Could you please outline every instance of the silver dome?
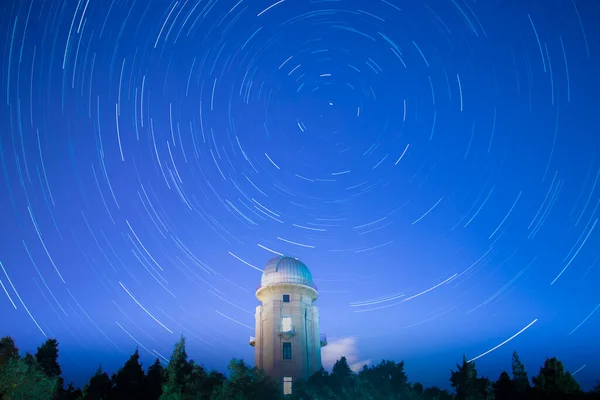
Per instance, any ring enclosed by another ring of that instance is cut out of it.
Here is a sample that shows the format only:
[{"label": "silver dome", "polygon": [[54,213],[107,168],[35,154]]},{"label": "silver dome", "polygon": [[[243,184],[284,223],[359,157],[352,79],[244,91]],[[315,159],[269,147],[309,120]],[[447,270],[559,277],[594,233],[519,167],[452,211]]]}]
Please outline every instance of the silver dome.
[{"label": "silver dome", "polygon": [[312,275],[306,265],[297,259],[290,257],[281,256],[269,260],[263,272],[261,279],[261,288],[281,284],[296,284],[308,286],[314,289],[317,289],[313,282]]}]

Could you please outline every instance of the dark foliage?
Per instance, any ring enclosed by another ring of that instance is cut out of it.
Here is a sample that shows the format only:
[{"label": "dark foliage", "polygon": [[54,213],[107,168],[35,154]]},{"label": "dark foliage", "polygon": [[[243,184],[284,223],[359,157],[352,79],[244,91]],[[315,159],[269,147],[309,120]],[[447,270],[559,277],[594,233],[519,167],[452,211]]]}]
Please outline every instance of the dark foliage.
[{"label": "dark foliage", "polygon": [[510,377],[506,371],[503,371],[497,381],[493,385],[493,392],[495,400],[511,400],[516,399],[515,383]]},{"label": "dark foliage", "polygon": [[533,378],[533,393],[536,399],[569,399],[576,398],[582,394],[579,385],[569,372],[565,372],[562,362],[555,358],[546,359],[538,375]]},{"label": "dark foliage", "polygon": [[74,387],[73,383],[69,383],[66,389],[60,393],[59,394],[59,399],[64,400],[78,400],[82,398],[82,391],[78,388]]},{"label": "dark foliage", "polygon": [[258,399],[273,400],[283,398],[282,389],[261,370],[247,365],[243,360],[234,359],[228,364],[229,379],[223,381],[222,385],[213,391],[211,399],[218,400],[247,400]]},{"label": "dark foliage", "polygon": [[55,339],[49,339],[39,347],[38,347],[35,355],[35,359],[42,372],[46,375],[50,377],[60,377],[62,372],[58,360],[59,351],[58,348],[58,341]]},{"label": "dark foliage", "polygon": [[124,365],[112,378],[112,386],[111,398],[122,400],[131,400],[144,399],[145,397],[144,389],[145,379],[145,374],[139,361],[140,356],[137,348]]},{"label": "dark foliage", "polygon": [[144,393],[144,399],[157,399],[161,396],[162,392],[162,388],[164,383],[164,368],[160,361],[161,360],[156,359],[154,363],[149,367],[146,376],[145,374]]},{"label": "dark foliage", "polygon": [[[59,351],[58,346],[58,341],[55,339],[48,339],[38,348],[35,354],[35,362],[29,361],[30,365],[34,366],[42,372],[46,376],[50,378],[55,378],[57,387],[53,398],[56,399],[63,397],[63,389],[64,381],[62,377],[62,373],[61,368],[58,362]],[[25,358],[27,359],[28,353]]]},{"label": "dark foliage", "polygon": [[512,361],[512,379],[514,383],[514,390],[512,398],[516,400],[523,400],[527,399],[530,392],[531,387],[529,381],[528,375],[523,365],[520,360],[517,352],[513,352]]},{"label": "dark foliage", "polygon": [[11,399],[19,400],[23,399],[34,400],[46,400],[51,399],[57,394],[57,378],[51,378],[46,376],[37,366],[28,364],[24,360],[17,357],[12,357],[0,367],[0,399]]},{"label": "dark foliage", "polygon": [[101,365],[96,372],[91,378],[88,384],[85,385],[82,394],[82,398],[86,400],[104,400],[108,399],[111,393],[112,389],[112,384],[111,380],[106,372],[102,371]]},{"label": "dark foliage", "polygon": [[494,383],[478,374],[475,364],[464,359],[450,374],[450,381],[455,393],[433,387],[425,388],[418,382],[410,383],[404,369],[404,363],[385,360],[371,366],[364,366],[357,374],[351,369],[345,357],[336,362],[330,374],[322,369],[307,380],[294,382],[293,394],[284,396],[282,382],[274,381],[261,370],[247,365],[243,360],[233,359],[228,366],[229,378],[216,371],[210,371],[188,359],[183,336],[176,344],[166,367],[158,359],[144,371],[137,349],[111,378],[100,366],[81,391],[70,383],[64,388],[61,368],[58,362],[59,347],[56,339],[49,339],[38,348],[35,354],[27,353],[21,357],[12,337],[0,338],[0,399],[65,400],[276,400],[527,400],[600,400],[600,383],[588,393],[583,393],[573,377],[556,358],[547,359],[537,375],[530,380],[516,352],[512,356],[512,376],[504,370]]},{"label": "dark foliage", "polygon": [[0,339],[0,368],[11,359],[19,356],[19,351],[15,344],[14,340],[10,337],[4,337]]},{"label": "dark foliage", "polygon": [[463,355],[463,361],[461,365],[457,365],[457,371],[451,371],[450,383],[456,390],[455,400],[487,400],[492,398],[490,383],[488,379],[477,376],[477,371],[473,362],[468,362]]}]

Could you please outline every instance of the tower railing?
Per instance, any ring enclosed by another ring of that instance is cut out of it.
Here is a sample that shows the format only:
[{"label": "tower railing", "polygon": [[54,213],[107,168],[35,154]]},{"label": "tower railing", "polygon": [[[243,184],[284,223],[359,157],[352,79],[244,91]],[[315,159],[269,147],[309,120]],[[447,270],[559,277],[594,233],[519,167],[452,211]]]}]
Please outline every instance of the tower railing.
[{"label": "tower railing", "polygon": [[280,335],[294,335],[295,333],[295,326],[293,325],[285,325],[281,324],[279,327],[279,331]]},{"label": "tower railing", "polygon": [[320,346],[323,347],[327,346],[328,342],[327,343],[327,338],[325,334],[320,334]]},{"label": "tower railing", "polygon": [[[264,286],[263,287],[262,283],[257,285],[256,287],[256,291],[257,291],[262,288],[265,287],[273,286],[281,284],[296,284],[305,285],[304,283],[293,279],[288,280],[286,279],[284,280],[276,282],[268,283]],[[313,282],[309,287],[311,287],[316,290],[318,291],[318,289],[317,285]]]}]

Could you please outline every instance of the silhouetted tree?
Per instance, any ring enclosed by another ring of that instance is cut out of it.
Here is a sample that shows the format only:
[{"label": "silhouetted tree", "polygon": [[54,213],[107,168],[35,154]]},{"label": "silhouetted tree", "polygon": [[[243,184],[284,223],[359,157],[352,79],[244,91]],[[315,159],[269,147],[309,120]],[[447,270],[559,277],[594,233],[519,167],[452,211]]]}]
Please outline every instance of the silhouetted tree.
[{"label": "silhouetted tree", "polygon": [[145,377],[145,381],[144,385],[145,389],[145,398],[149,400],[158,400],[162,393],[162,389],[164,382],[164,369],[159,359],[156,359],[154,363],[149,367],[147,373]]},{"label": "silhouetted tree", "polygon": [[47,376],[34,366],[27,363],[13,354],[4,363],[0,368],[0,399],[11,399],[19,400],[23,399],[34,400],[45,400],[52,399],[56,392],[57,382],[57,378],[52,378]]},{"label": "silhouetted tree", "polygon": [[555,400],[564,399],[570,399],[576,396],[580,393],[580,386],[569,372],[565,372],[563,363],[554,357],[546,360],[538,375],[533,378],[533,389],[535,394],[539,398]]},{"label": "silhouetted tree", "polygon": [[145,398],[144,387],[144,381],[145,375],[139,360],[139,352],[136,348],[136,350],[125,363],[121,369],[112,377],[113,387],[113,391],[111,397],[117,400],[128,400],[143,399]]},{"label": "silhouetted tree", "polygon": [[453,396],[445,390],[440,389],[436,387],[429,387],[431,388],[426,388],[423,393],[423,400],[453,400]]},{"label": "silhouetted tree", "polygon": [[163,400],[177,400],[186,398],[186,386],[189,386],[191,375],[191,365],[190,365],[185,347],[185,339],[182,335],[178,342],[177,342],[170,358],[169,364],[165,370],[165,381],[160,399]]},{"label": "silhouetted tree", "polygon": [[107,400],[112,390],[112,383],[107,373],[103,371],[101,365],[91,378],[88,384],[84,386],[82,399],[86,400]]},{"label": "silhouetted tree", "polygon": [[322,368],[311,376],[307,381],[299,380],[293,383],[293,387],[291,399],[296,400],[325,400],[336,399],[335,394],[330,386],[330,374]]},{"label": "silhouetted tree", "polygon": [[10,359],[19,357],[19,352],[12,337],[7,336],[0,339],[0,368],[4,364]]},{"label": "silhouetted tree", "polygon": [[500,375],[498,379],[493,385],[494,400],[514,400],[516,397],[515,382],[510,377],[506,371],[503,371]]},{"label": "silhouetted tree", "polygon": [[[199,368],[197,372],[192,374],[195,384],[196,389],[199,395],[198,399],[203,400],[210,400],[217,389],[221,387],[226,380],[226,377],[222,374],[216,371],[212,371],[207,374],[204,369],[200,367],[202,372],[201,374]],[[194,366],[195,368],[200,366]]]},{"label": "silhouetted tree", "polygon": [[477,375],[477,371],[473,362],[467,362],[466,357],[463,356],[462,366],[457,364],[457,371],[451,371],[451,376],[450,380],[452,385],[456,391],[456,400],[485,400],[491,397],[488,378],[479,378]]},{"label": "silhouetted tree", "polygon": [[26,352],[24,358],[23,356],[23,361],[28,365],[37,368],[39,368],[39,365],[34,355],[29,352]]},{"label": "silhouetted tree", "polygon": [[60,393],[60,399],[63,400],[78,400],[83,397],[82,396],[83,394],[81,390],[73,385],[73,383],[68,383],[67,388]]},{"label": "silhouetted tree", "polygon": [[336,395],[343,397],[347,397],[352,395],[354,391],[354,373],[349,366],[346,357],[342,356],[333,366],[331,375],[329,376],[330,386]]},{"label": "silhouetted tree", "polygon": [[[408,379],[404,370],[404,362],[395,363],[394,361],[382,360],[379,364],[369,367],[365,365],[358,375],[359,379],[367,384],[368,392],[381,399],[391,396],[394,398],[409,396],[412,391],[408,384]],[[423,393],[423,385],[417,384],[418,397]],[[362,389],[365,386],[361,385]]]},{"label": "silhouetted tree", "polygon": [[417,382],[412,385],[413,390],[417,396],[422,397],[424,392],[424,388],[422,384],[418,382]]},{"label": "silhouetted tree", "polygon": [[600,381],[597,382],[597,383],[587,395],[586,399],[591,400],[600,400]]},{"label": "silhouetted tree", "polygon": [[261,370],[257,368],[252,368],[245,364],[243,360],[232,359],[228,365],[229,377],[214,393],[212,397],[213,400],[252,400],[256,399],[273,400],[283,399],[282,386],[272,380]]},{"label": "silhouetted tree", "polygon": [[196,395],[198,399],[204,398],[208,395],[209,397],[211,393],[204,393],[203,385],[207,378],[207,374],[204,368],[200,365],[196,364],[194,360],[190,360],[190,371],[188,381],[186,385],[186,390],[188,393],[192,393]]},{"label": "silhouetted tree", "polygon": [[530,390],[531,388],[528,375],[526,371],[524,366],[520,360],[517,352],[515,350],[512,355],[512,377],[514,384],[514,388],[515,392],[513,397],[515,400],[522,399],[527,399],[530,394]]},{"label": "silhouetted tree", "polygon": [[37,351],[35,355],[35,358],[42,371],[48,376],[53,377],[58,377],[62,374],[61,368],[58,362],[59,349],[58,348],[58,341],[55,339],[47,339],[41,346],[37,348]]},{"label": "silhouetted tree", "polygon": [[59,345],[57,339],[47,339],[42,345],[38,347],[34,357],[38,367],[46,376],[57,379],[57,383],[56,392],[54,398],[57,399],[62,394],[64,381],[62,377],[62,373],[60,365],[58,361],[59,351]]}]

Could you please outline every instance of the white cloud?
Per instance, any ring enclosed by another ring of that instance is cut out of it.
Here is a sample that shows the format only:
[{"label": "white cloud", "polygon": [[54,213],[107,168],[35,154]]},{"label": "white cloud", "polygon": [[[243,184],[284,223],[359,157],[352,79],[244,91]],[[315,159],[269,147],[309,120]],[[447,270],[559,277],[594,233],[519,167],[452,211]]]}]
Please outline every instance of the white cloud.
[{"label": "white cloud", "polygon": [[331,370],[335,362],[343,356],[345,356],[350,367],[354,372],[358,372],[365,364],[370,364],[371,360],[361,360],[358,355],[356,338],[352,337],[348,337],[335,340],[329,342],[327,346],[322,349],[322,359],[323,367],[328,370]]}]

